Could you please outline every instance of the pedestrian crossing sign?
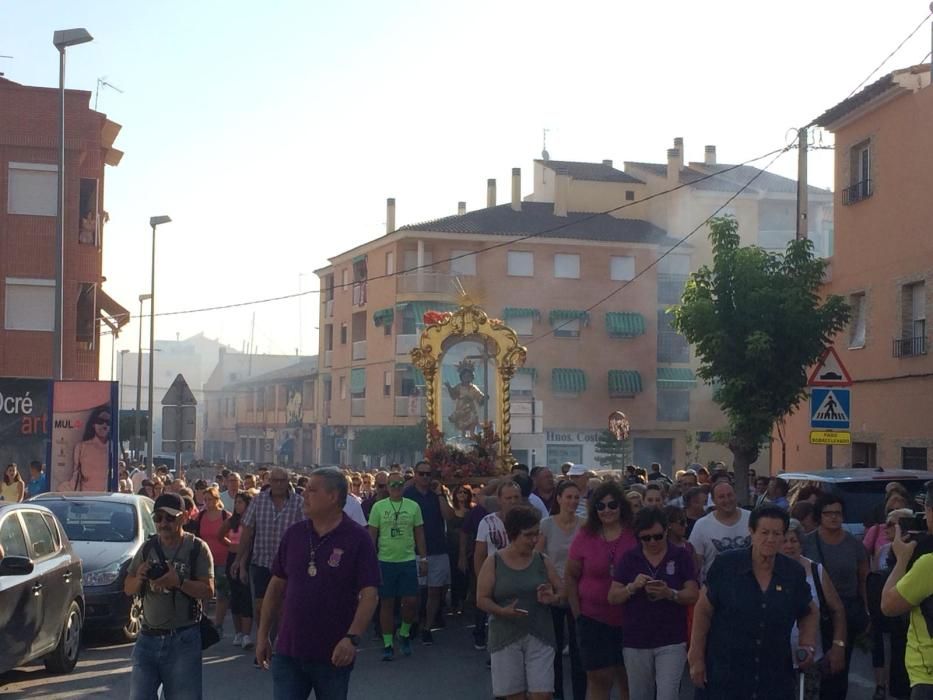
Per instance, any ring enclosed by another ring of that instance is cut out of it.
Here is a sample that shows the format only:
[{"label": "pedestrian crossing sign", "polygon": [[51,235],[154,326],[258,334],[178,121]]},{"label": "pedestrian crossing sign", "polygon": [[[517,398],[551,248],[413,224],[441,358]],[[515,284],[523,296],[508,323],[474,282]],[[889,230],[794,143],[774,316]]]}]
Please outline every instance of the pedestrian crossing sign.
[{"label": "pedestrian crossing sign", "polygon": [[815,387],[811,389],[810,402],[810,426],[814,429],[850,430],[851,389],[846,388],[821,388]]}]

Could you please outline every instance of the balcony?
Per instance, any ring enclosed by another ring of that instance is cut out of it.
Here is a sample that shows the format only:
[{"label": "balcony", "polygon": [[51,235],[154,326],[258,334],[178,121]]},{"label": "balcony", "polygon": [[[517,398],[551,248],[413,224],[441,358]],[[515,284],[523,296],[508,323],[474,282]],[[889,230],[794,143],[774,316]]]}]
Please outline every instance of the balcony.
[{"label": "balcony", "polygon": [[677,333],[658,333],[657,362],[668,363],[689,363],[689,345],[684,337]]},{"label": "balcony", "polygon": [[915,357],[927,354],[927,337],[912,337],[914,338],[896,339],[893,342],[893,355],[895,358],[906,357]]},{"label": "balcony", "polygon": [[683,275],[663,273],[657,274],[658,295],[657,300],[659,304],[679,304],[688,278],[688,275]]},{"label": "balcony", "polygon": [[324,314],[325,318],[333,318],[334,314],[334,299],[331,299],[324,302]]},{"label": "balcony", "polygon": [[351,417],[365,417],[365,411],[366,399],[364,398],[350,398],[351,410]]},{"label": "balcony", "polygon": [[353,306],[362,306],[366,304],[367,298],[367,290],[365,281],[358,281],[353,283],[352,290],[352,302]]},{"label": "balcony", "polygon": [[442,294],[447,294],[455,292],[454,277],[447,273],[421,270],[410,272],[402,273],[397,276],[397,294],[433,293]]},{"label": "balcony", "polygon": [[856,183],[842,190],[842,205],[850,205],[871,197],[873,193],[873,185],[872,180],[868,179]]},{"label": "balcony", "polygon": [[394,415],[397,417],[425,417],[425,397],[419,396],[396,396],[394,400]]},{"label": "balcony", "polygon": [[332,367],[332,358],[333,350],[325,350],[324,353],[324,364],[323,362],[324,367]]},{"label": "balcony", "polygon": [[367,357],[367,339],[352,342],[352,360],[365,360]]},{"label": "balcony", "polygon": [[396,355],[410,355],[410,351],[419,343],[419,336],[416,334],[401,334],[396,336]]}]

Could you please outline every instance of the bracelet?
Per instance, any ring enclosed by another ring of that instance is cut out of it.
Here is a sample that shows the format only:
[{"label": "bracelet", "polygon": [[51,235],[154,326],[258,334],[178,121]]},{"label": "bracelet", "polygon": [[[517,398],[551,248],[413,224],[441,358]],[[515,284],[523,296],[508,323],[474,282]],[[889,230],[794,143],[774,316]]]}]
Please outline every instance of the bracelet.
[{"label": "bracelet", "polygon": [[626,590],[631,598],[635,593],[632,588],[633,584],[629,583],[630,584],[626,584]]}]

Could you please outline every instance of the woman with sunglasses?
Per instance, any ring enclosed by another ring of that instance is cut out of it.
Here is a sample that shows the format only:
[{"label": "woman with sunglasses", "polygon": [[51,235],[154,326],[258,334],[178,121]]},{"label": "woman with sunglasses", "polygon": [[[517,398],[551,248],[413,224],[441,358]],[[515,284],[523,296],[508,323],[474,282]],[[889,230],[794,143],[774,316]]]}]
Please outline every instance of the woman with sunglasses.
[{"label": "woman with sunglasses", "polygon": [[81,442],[74,447],[72,470],[64,482],[59,483],[58,490],[75,491],[110,491],[109,483],[111,424],[111,412],[109,404],[104,404],[93,409],[87,421]]},{"label": "woman with sunglasses", "polygon": [[[543,520],[536,550],[547,555],[561,580],[563,579],[571,543],[585,520],[576,513],[581,498],[580,489],[573,481],[566,480],[559,483],[555,492],[555,503],[558,513]],[[568,640],[571,668],[571,682],[574,700],[586,700],[586,675],[583,669],[578,648],[574,620],[568,606],[551,606],[557,650],[562,651]],[[558,700],[564,698],[563,654],[559,653],[554,658],[554,698]]]},{"label": "woman with sunglasses", "polygon": [[586,672],[589,700],[609,700],[613,685],[619,686],[620,697],[624,700],[628,699],[628,686],[622,654],[622,631],[623,611],[621,606],[609,604],[608,596],[614,569],[625,553],[637,544],[631,529],[631,508],[617,482],[607,481],[599,485],[590,495],[586,522],[580,529],[571,544],[565,569],[565,581],[566,595],[575,620],[582,664]]},{"label": "woman with sunglasses", "polygon": [[460,558],[460,535],[463,523],[473,507],[473,493],[471,487],[467,484],[462,484],[455,489],[453,495],[453,504],[454,516],[447,523],[447,536],[448,556],[450,561],[451,575],[450,601],[452,611],[458,615],[463,613],[464,602],[467,598],[469,578],[458,566]]},{"label": "woman with sunglasses", "polygon": [[668,522],[663,512],[656,508],[645,508],[636,515],[633,530],[641,545],[626,552],[616,569],[608,597],[611,603],[623,606],[624,612],[622,629],[623,653],[632,700],[676,700],[679,696],[680,681],[686,659],[687,625],[687,608],[698,599],[698,585],[694,557],[685,548],[672,545],[668,540]]}]

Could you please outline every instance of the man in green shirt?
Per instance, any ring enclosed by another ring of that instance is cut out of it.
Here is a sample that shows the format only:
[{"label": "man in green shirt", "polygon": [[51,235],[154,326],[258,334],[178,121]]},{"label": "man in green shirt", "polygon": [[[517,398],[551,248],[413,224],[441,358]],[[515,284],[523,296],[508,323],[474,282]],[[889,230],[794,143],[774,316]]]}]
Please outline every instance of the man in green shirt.
[{"label": "man in green shirt", "polygon": [[[933,700],[933,615],[933,554],[923,554],[907,569],[917,546],[917,541],[907,542],[903,540],[899,524],[891,546],[897,561],[885,584],[882,596],[881,609],[886,616],[898,616],[909,612],[910,619],[905,660],[911,687],[911,700]],[[933,534],[933,481],[927,483],[925,507],[925,513],[928,535]]]},{"label": "man in green shirt", "polygon": [[[411,655],[411,625],[416,618],[418,598],[418,575],[426,575],[427,566],[426,549],[421,508],[416,502],[401,495],[405,484],[401,472],[391,472],[388,477],[388,497],[373,504],[368,523],[370,533],[376,545],[382,579],[380,591],[380,624],[383,635],[384,646],[383,661],[391,661],[394,655],[393,640],[395,598],[401,598],[401,623],[398,634],[401,650],[406,657]],[[417,566],[415,552],[417,547],[418,557]]]}]

